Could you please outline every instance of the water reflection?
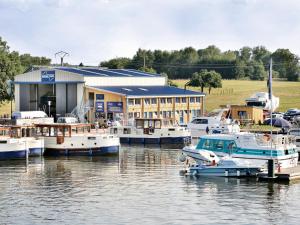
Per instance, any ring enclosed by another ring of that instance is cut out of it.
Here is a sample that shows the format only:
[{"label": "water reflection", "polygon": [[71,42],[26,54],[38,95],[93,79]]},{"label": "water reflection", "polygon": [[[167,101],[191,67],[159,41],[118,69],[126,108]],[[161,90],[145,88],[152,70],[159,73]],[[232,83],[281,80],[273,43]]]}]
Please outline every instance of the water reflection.
[{"label": "water reflection", "polygon": [[183,167],[178,161],[179,151],[173,150],[163,150],[148,148],[123,148],[118,157],[75,157],[41,158],[30,159],[28,166],[22,162],[14,162],[14,164],[0,164],[0,224],[126,224],[238,224],[297,224],[300,216],[296,212],[300,206],[297,200],[300,196],[300,187],[298,183],[292,185],[261,183],[253,179],[203,178],[180,176],[178,171]]}]

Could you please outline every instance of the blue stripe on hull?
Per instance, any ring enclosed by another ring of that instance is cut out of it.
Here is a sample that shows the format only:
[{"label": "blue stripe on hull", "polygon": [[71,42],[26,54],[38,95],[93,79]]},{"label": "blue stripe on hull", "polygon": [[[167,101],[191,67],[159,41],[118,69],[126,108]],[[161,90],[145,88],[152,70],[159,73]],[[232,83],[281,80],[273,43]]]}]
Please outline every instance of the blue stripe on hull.
[{"label": "blue stripe on hull", "polygon": [[187,144],[191,142],[191,137],[187,136],[185,137],[161,137],[161,144],[185,144],[185,143]]},{"label": "blue stripe on hull", "polygon": [[130,139],[129,144],[144,144],[145,141],[144,138],[130,138],[129,141]]},{"label": "blue stripe on hull", "polygon": [[42,148],[29,148],[29,156],[31,157],[38,156],[42,156],[44,151],[44,149]]},{"label": "blue stripe on hull", "polygon": [[17,151],[12,151],[2,152],[1,150],[0,155],[0,160],[16,159],[26,159],[26,150],[19,150]]},{"label": "blue stripe on hull", "polygon": [[106,146],[108,147],[104,147],[89,149],[45,149],[45,151],[44,155],[47,156],[90,156],[109,155],[115,155],[119,153],[119,146]]},{"label": "blue stripe on hull", "polygon": [[130,142],[130,138],[122,137],[120,137],[120,143],[129,144]]},{"label": "blue stripe on hull", "polygon": [[144,138],[144,141],[146,145],[155,144],[156,145],[160,145],[160,138]]}]

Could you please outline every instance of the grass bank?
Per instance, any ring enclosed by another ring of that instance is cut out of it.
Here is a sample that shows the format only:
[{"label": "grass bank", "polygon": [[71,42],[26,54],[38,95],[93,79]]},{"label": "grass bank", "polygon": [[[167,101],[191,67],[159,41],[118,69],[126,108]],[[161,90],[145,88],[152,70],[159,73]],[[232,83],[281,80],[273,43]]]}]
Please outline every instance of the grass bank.
[{"label": "grass bank", "polygon": [[[216,108],[219,108],[220,105],[231,104],[243,104],[246,102],[244,100],[249,97],[256,92],[267,92],[267,82],[265,81],[234,80],[223,80],[222,82],[223,88],[212,89],[210,96],[206,87],[204,91],[207,95],[205,105],[207,111],[210,111]],[[280,105],[278,111],[284,112],[289,108],[300,108],[300,82],[274,81],[273,82],[273,95],[280,98]],[[183,88],[187,80],[173,80],[178,86]],[[200,88],[187,87],[188,89],[200,91]]]}]

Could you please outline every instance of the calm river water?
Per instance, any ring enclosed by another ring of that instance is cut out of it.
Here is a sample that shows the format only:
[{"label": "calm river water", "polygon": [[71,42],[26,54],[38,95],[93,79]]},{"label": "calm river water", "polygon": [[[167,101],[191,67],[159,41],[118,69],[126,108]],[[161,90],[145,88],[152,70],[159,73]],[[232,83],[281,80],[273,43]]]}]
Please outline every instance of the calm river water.
[{"label": "calm river water", "polygon": [[252,180],[216,178],[212,179],[191,178],[179,175],[179,171],[182,167],[178,160],[179,151],[137,148],[124,148],[118,157],[109,157],[43,158],[31,159],[27,168],[22,161],[14,164],[0,162],[0,224],[94,224],[236,224],[299,224],[300,216],[300,184],[296,183],[288,185],[260,183]]}]

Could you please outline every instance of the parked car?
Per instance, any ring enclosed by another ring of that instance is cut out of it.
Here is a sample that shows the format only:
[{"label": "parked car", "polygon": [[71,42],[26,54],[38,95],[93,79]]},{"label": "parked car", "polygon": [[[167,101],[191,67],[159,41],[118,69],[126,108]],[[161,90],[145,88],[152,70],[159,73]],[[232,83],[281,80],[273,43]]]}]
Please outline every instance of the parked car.
[{"label": "parked car", "polygon": [[78,119],[74,117],[60,117],[57,119],[57,123],[68,123],[69,124],[78,123]]},{"label": "parked car", "polygon": [[289,121],[292,121],[294,117],[300,115],[300,110],[295,108],[293,109],[288,109],[286,113],[284,114],[283,118]]}]

